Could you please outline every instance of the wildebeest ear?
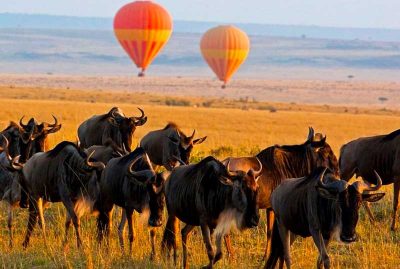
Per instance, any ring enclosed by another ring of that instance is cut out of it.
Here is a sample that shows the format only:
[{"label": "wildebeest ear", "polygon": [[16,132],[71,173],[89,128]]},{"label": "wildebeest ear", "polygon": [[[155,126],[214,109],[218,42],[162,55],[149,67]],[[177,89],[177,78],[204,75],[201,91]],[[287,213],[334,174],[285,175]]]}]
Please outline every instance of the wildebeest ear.
[{"label": "wildebeest ear", "polygon": [[193,141],[193,145],[200,144],[204,142],[207,138],[207,136],[203,137],[198,139],[196,139]]},{"label": "wildebeest ear", "polygon": [[366,194],[362,194],[362,199],[363,201],[372,202],[376,202],[382,199],[385,195],[385,193],[375,193],[371,194],[365,193]]},{"label": "wildebeest ear", "polygon": [[332,192],[325,188],[317,186],[316,188],[320,196],[326,199],[335,200],[339,199],[338,198],[338,193],[336,192]]},{"label": "wildebeest ear", "polygon": [[143,116],[145,117],[138,119],[134,117],[133,116],[133,121],[135,126],[140,126],[144,125],[147,121],[147,116]]},{"label": "wildebeest ear", "polygon": [[117,122],[115,118],[111,117],[109,119],[108,117],[108,122],[114,126],[117,127],[119,127],[119,124]]}]

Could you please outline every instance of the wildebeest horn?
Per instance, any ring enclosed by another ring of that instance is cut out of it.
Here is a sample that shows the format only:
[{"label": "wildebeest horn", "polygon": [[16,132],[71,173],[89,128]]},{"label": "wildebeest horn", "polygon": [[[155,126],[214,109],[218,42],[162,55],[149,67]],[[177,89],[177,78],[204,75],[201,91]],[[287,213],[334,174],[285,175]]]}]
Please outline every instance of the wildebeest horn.
[{"label": "wildebeest horn", "polygon": [[7,158],[11,163],[12,159],[9,153],[8,146],[9,148],[9,142],[7,138],[2,134],[3,140],[4,138],[5,143],[4,143],[5,145],[0,148],[0,150],[4,150],[5,153]]},{"label": "wildebeest horn", "polygon": [[142,158],[141,154],[140,156],[137,156],[132,162],[129,166],[128,171],[130,174],[134,174],[135,172],[133,169],[133,167],[138,160]]},{"label": "wildebeest horn", "polygon": [[13,169],[18,171],[21,170],[22,170],[23,166],[23,164],[19,163],[20,155],[17,156],[13,158],[12,159],[10,162],[11,165]]},{"label": "wildebeest horn", "polygon": [[367,192],[376,191],[380,189],[382,185],[382,180],[378,173],[377,173],[375,169],[374,172],[377,178],[377,184],[374,186],[367,182],[358,181],[354,183],[353,183],[356,189],[359,193]]},{"label": "wildebeest horn", "polygon": [[227,164],[226,167],[227,172],[229,176],[236,176],[236,173],[235,173],[229,170],[231,169],[229,167],[231,159],[229,159]]},{"label": "wildebeest horn", "polygon": [[329,189],[337,191],[339,193],[343,191],[348,187],[348,183],[346,181],[342,180],[336,180],[333,182],[327,183],[327,184],[323,182],[323,179],[325,174],[327,170],[327,168],[325,168],[320,177],[318,183],[319,186],[321,187],[329,190]]},{"label": "wildebeest horn", "polygon": [[193,139],[195,135],[196,131],[194,128],[192,135],[189,137],[187,137],[191,140],[189,141],[193,140]]},{"label": "wildebeest horn", "polygon": [[28,126],[24,124],[23,123],[23,119],[25,116],[26,115],[22,116],[19,122],[20,126],[24,128],[24,129]]},{"label": "wildebeest horn", "polygon": [[55,127],[58,125],[58,120],[53,114],[52,116],[55,122],[52,124],[44,122],[43,124],[45,128],[52,127],[54,128]]},{"label": "wildebeest horn", "polygon": [[309,132],[307,140],[307,142],[312,142],[314,138],[314,129],[311,127],[309,127]]},{"label": "wildebeest horn", "polygon": [[89,161],[91,157],[92,157],[95,152],[95,150],[93,150],[88,156],[86,159],[86,163],[89,167],[98,168],[102,170],[106,167],[105,166],[104,163],[100,162],[93,162]]},{"label": "wildebeest horn", "polygon": [[137,109],[141,112],[141,116],[137,117],[134,118],[138,119],[143,119],[145,115],[144,111],[140,108],[138,106]]},{"label": "wildebeest horn", "polygon": [[263,166],[262,165],[262,164],[258,158],[256,157],[257,160],[260,168],[259,169],[258,171],[254,171],[254,175],[256,179],[260,174],[261,174]]},{"label": "wildebeest horn", "polygon": [[182,165],[186,165],[186,164],[183,160],[178,157],[174,155],[172,157]]}]

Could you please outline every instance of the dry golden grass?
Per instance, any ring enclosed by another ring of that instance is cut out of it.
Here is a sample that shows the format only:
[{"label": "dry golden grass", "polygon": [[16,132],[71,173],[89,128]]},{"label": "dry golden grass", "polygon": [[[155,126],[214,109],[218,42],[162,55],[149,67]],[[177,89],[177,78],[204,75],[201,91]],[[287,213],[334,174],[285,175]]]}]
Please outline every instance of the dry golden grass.
[{"label": "dry golden grass", "polygon": [[[188,133],[194,128],[199,136],[208,135],[207,141],[195,149],[193,161],[212,153],[220,158],[253,154],[259,150],[274,144],[294,144],[303,142],[307,136],[308,126],[313,126],[316,131],[326,133],[329,141],[337,155],[341,144],[357,137],[386,133],[398,128],[400,124],[400,117],[387,111],[382,116],[380,111],[371,111],[344,113],[342,109],[313,106],[292,106],[288,104],[272,104],[280,107],[276,113],[272,113],[267,110],[243,110],[241,102],[232,102],[231,107],[236,105],[240,108],[229,108],[222,102],[215,104],[223,108],[187,107],[170,107],[163,105],[164,96],[137,94],[124,99],[123,93],[113,92],[89,92],[92,96],[87,100],[88,92],[52,90],[16,89],[26,97],[21,99],[1,87],[0,112],[0,126],[5,127],[10,120],[18,121],[22,115],[32,116],[41,121],[51,121],[51,114],[56,115],[63,124],[61,131],[49,137],[51,147],[63,140],[75,140],[77,127],[85,119],[94,114],[104,113],[114,106],[119,106],[129,115],[137,113],[136,106],[142,106],[149,118],[145,126],[138,128],[135,134],[135,144],[148,131],[161,128],[169,121],[174,121]],[[75,246],[75,240],[71,229],[69,248],[64,250],[60,247],[63,235],[64,211],[62,205],[57,204],[45,212],[49,246],[45,247],[37,226],[30,247],[24,252],[21,246],[26,225],[27,213],[17,209],[15,246],[11,251],[8,247],[8,233],[6,227],[6,213],[5,206],[1,206],[0,221],[0,263],[3,268],[156,268],[164,267],[172,268],[174,264],[162,260],[160,256],[155,262],[149,261],[150,246],[148,239],[148,232],[143,220],[137,215],[135,219],[136,237],[132,257],[122,254],[118,246],[116,228],[113,229],[111,245],[108,249],[98,248],[94,237],[95,225],[93,216],[81,219],[85,245],[84,250],[78,250]],[[329,249],[334,268],[397,268],[400,251],[397,245],[400,240],[399,233],[393,233],[389,231],[392,198],[391,187],[384,187],[389,194],[373,208],[378,221],[377,225],[372,225],[365,218],[363,210],[358,228],[361,237],[360,241],[350,245],[345,245],[333,242]],[[217,264],[217,268],[254,268],[259,267],[265,241],[264,218],[257,229],[250,230],[241,234],[235,233],[233,240],[237,258],[231,261],[225,258]],[[317,253],[311,239],[297,240],[292,249],[294,268],[311,268],[315,266]],[[189,245],[191,265],[196,268],[207,263],[207,258],[200,233],[196,230],[190,239]],[[208,101],[205,99],[193,98],[193,103]],[[157,232],[157,241],[159,244],[162,229]],[[157,102],[150,101],[159,98]]]}]

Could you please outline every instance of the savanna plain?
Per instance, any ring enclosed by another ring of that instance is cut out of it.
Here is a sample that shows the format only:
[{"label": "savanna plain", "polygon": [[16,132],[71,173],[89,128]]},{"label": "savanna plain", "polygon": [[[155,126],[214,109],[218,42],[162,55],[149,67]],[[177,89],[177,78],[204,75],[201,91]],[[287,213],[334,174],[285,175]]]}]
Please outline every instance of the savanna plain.
[{"label": "savanna plain", "polygon": [[[143,93],[118,90],[66,89],[13,86],[0,86],[0,125],[4,129],[10,120],[18,121],[24,114],[27,118],[34,117],[40,121],[51,121],[51,114],[55,115],[63,125],[61,131],[49,136],[49,150],[62,140],[76,141],[76,129],[82,121],[95,114],[106,113],[112,106],[119,106],[128,115],[138,114],[137,107],[143,108],[148,117],[148,122],[136,130],[133,144],[137,144],[142,136],[151,130],[163,128],[169,121],[175,122],[188,134],[195,128],[198,135],[209,136],[204,143],[195,148],[192,157],[193,163],[208,155],[213,155],[220,159],[230,156],[242,156],[253,155],[265,147],[276,144],[296,144],[304,142],[308,133],[308,126],[327,135],[327,140],[338,157],[340,146],[350,140],[363,136],[388,133],[400,127],[400,115],[398,111],[380,108],[356,107],[344,107],[319,104],[302,105],[298,103],[277,103],[259,102],[246,98],[234,100],[217,97],[181,97],[167,96],[160,93]],[[82,219],[83,249],[77,249],[74,233],[70,232],[69,243],[66,247],[62,247],[64,232],[65,210],[61,204],[53,204],[45,212],[48,244],[46,246],[37,226],[28,250],[23,250],[21,246],[26,227],[27,211],[19,209],[15,211],[15,244],[11,250],[8,245],[8,233],[6,223],[7,209],[3,203],[0,208],[0,263],[2,268],[174,268],[173,260],[164,260],[160,253],[160,243],[163,227],[157,229],[157,256],[154,261],[150,261],[150,250],[149,233],[145,216],[134,215],[135,239],[132,253],[122,252],[117,241],[117,229],[120,213],[119,209],[114,210],[113,226],[110,246],[98,246],[95,237],[95,217],[88,215]],[[370,223],[363,209],[357,229],[360,236],[359,241],[348,245],[334,241],[329,247],[329,253],[334,268],[399,268],[400,250],[398,246],[400,241],[400,231],[392,232],[389,227],[392,209],[392,186],[386,186],[382,189],[387,193],[383,200],[373,205],[372,209],[376,219],[375,225]],[[265,225],[265,215],[263,211],[259,227],[240,233],[234,230],[232,239],[235,252],[234,258],[225,257],[215,266],[219,268],[259,268],[262,264],[261,259],[263,255],[266,240]],[[311,238],[297,240],[292,247],[293,268],[314,268],[317,257],[317,252]],[[199,229],[195,230],[189,240],[190,264],[194,269],[206,264],[208,260]],[[181,251],[180,236],[178,236],[179,254]]]}]

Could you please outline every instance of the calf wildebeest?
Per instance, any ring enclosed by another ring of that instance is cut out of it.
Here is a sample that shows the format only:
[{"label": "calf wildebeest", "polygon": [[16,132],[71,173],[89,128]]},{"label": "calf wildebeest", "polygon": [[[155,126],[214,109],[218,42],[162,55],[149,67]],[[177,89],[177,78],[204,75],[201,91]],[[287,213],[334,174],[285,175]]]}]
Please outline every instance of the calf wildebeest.
[{"label": "calf wildebeest", "polygon": [[79,229],[80,225],[80,216],[85,212],[78,212],[78,208],[81,203],[90,202],[92,205],[98,196],[98,178],[99,174],[105,167],[103,163],[90,161],[91,156],[86,154],[73,143],[65,141],[60,143],[53,149],[47,152],[43,152],[37,153],[28,160],[24,166],[23,171],[24,178],[22,186],[29,195],[29,217],[25,239],[23,243],[24,248],[28,247],[30,236],[36,224],[38,215],[39,215],[42,226],[43,237],[45,234],[45,227],[43,215],[43,203],[50,202],[62,202],[67,210],[67,215],[71,218],[75,228],[78,248],[82,245]]},{"label": "calf wildebeest", "polygon": [[113,140],[119,148],[126,148],[129,152],[131,149],[132,137],[137,126],[141,126],[146,123],[147,119],[142,109],[138,108],[142,115],[138,117],[126,117],[120,108],[114,107],[106,114],[93,116],[82,123],[78,129],[78,136],[82,147],[87,148],[94,145],[102,145],[109,139]]},{"label": "calf wildebeest", "polygon": [[[162,215],[165,202],[163,189],[164,181],[162,177],[156,175],[152,167],[149,159],[143,148],[139,147],[129,154],[122,157],[111,159],[102,174],[100,182],[100,195],[96,206],[99,211],[98,220],[98,239],[100,243],[105,235],[109,239],[112,211],[114,204],[124,209],[129,227],[129,241],[130,251],[132,251],[132,246],[134,238],[132,216],[134,211],[141,213],[149,209],[150,213],[148,221],[149,226],[154,227],[158,227],[162,225]],[[154,240],[155,232],[151,230],[152,258],[155,254]],[[119,239],[122,248],[123,246],[122,229],[121,224],[119,230]]]},{"label": "calf wildebeest", "polygon": [[5,201],[8,206],[8,213],[7,224],[9,231],[9,244],[11,248],[13,245],[13,208],[17,206],[21,196],[21,192],[20,183],[22,180],[22,172],[23,164],[18,163],[19,156],[12,158],[9,153],[8,149],[9,145],[8,139],[4,136],[2,136],[3,140],[3,146],[0,146],[0,201]]},{"label": "calf wildebeest", "polygon": [[271,203],[276,216],[273,229],[271,252],[266,264],[264,268],[273,269],[278,261],[285,262],[288,269],[291,266],[290,247],[296,236],[308,237],[312,236],[314,242],[318,249],[319,253],[317,264],[317,268],[330,268],[330,260],[326,249],[330,240],[336,233],[342,242],[349,243],[356,241],[357,237],[356,232],[356,227],[358,220],[358,211],[362,201],[376,202],[384,196],[384,193],[376,193],[372,194],[368,192],[379,190],[382,184],[382,180],[376,172],[377,185],[374,187],[361,181],[357,181],[349,185],[347,181],[337,179],[332,171],[324,167],[319,167],[310,175],[305,177],[285,180],[274,190],[271,196]]},{"label": "calf wildebeest", "polygon": [[[267,239],[264,259],[268,252],[274,218],[274,214],[271,208],[270,197],[273,190],[284,180],[290,178],[295,178],[309,175],[314,169],[320,166],[324,166],[330,168],[338,176],[338,163],[335,155],[328,143],[326,143],[326,137],[319,134],[314,135],[314,129],[310,127],[307,140],[303,144],[297,145],[289,145],[281,146],[277,145],[269,147],[263,150],[254,157],[232,158],[222,161],[226,164],[230,160],[231,169],[236,170],[248,171],[250,169],[258,169],[258,159],[262,164],[262,171],[258,183],[260,187],[258,199],[258,205],[260,209],[266,209],[267,221]],[[229,236],[226,241],[229,254],[231,251]]]},{"label": "calf wildebeest", "polygon": [[[187,225],[181,230],[183,250],[183,267],[188,269],[187,254],[187,240],[189,233],[196,227],[200,225],[209,260],[208,268],[212,268],[217,261],[222,258],[221,239],[230,229],[232,224],[236,225],[240,230],[257,226],[259,221],[259,216],[257,203],[258,189],[257,181],[260,171],[251,170],[246,173],[242,171],[230,171],[229,164],[225,166],[213,157],[209,156],[196,164],[181,166],[174,169],[168,178],[165,187],[165,191],[168,213],[168,221],[164,233],[162,245],[163,252],[174,250],[174,260],[176,264],[177,255],[176,234],[178,230],[179,219]],[[215,230],[217,250],[215,254],[211,241],[211,237]]]},{"label": "calf wildebeest", "polygon": [[[362,177],[366,181],[372,183],[376,182],[374,175],[374,170],[376,170],[383,179],[383,185],[393,184],[394,195],[393,200],[393,211],[391,227],[392,231],[396,229],[396,220],[399,201],[400,181],[400,130],[396,130],[390,134],[359,138],[349,142],[342,146],[340,152],[339,164],[340,170],[340,177],[344,180],[348,181],[352,178],[354,174],[358,177]],[[369,212],[368,212],[372,221],[374,216]],[[366,211],[370,211],[368,207]]]},{"label": "calf wildebeest", "polygon": [[178,127],[175,123],[169,123],[163,129],[150,132],[141,139],[140,146],[144,148],[148,155],[151,161],[155,165],[163,166],[170,171],[180,162],[180,160],[187,164],[189,163],[189,159],[194,145],[200,144],[206,140],[207,136],[198,139],[194,139],[195,129],[191,136],[186,136]]}]

